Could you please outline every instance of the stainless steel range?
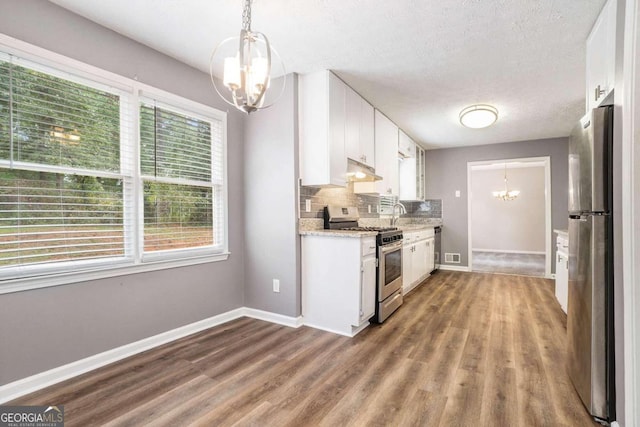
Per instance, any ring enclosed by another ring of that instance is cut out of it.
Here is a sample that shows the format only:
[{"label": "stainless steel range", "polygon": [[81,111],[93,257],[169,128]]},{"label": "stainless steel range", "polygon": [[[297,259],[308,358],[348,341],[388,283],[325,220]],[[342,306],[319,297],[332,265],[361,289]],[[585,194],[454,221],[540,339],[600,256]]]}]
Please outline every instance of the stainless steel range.
[{"label": "stainless steel range", "polygon": [[324,210],[324,229],[359,231],[374,231],[378,233],[376,237],[377,249],[376,312],[371,321],[381,323],[403,304],[402,287],[402,231],[394,227],[368,227],[358,226],[359,214],[356,207],[326,206]]}]

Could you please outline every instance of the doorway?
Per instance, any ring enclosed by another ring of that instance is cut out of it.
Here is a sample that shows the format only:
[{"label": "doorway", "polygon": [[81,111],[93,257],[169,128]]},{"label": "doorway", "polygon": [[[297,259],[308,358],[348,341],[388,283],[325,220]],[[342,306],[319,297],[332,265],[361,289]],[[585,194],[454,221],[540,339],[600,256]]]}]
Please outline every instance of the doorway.
[{"label": "doorway", "polygon": [[471,271],[522,275],[542,277],[551,277],[551,202],[550,157],[536,157],[534,158],[502,159],[488,161],[468,162],[468,200],[469,266]]}]

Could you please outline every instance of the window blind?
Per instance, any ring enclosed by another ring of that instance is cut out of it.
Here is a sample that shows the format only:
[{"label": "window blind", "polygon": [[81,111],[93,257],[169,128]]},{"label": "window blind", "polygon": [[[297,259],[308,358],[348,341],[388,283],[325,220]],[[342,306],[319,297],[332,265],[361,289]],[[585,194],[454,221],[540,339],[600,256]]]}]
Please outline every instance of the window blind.
[{"label": "window blind", "polygon": [[166,250],[205,247],[221,247],[224,242],[224,228],[222,211],[223,159],[223,143],[222,126],[219,120],[206,119],[176,108],[162,105],[153,100],[144,100],[140,107],[140,167],[143,183],[144,213],[144,251],[148,253]]},{"label": "window blind", "polygon": [[190,263],[189,259],[221,254],[226,251],[226,192],[224,114],[199,104],[147,88],[144,97],[137,83],[126,79],[65,66],[57,68],[0,52],[0,280],[25,278],[60,273],[142,264],[148,261],[162,268],[160,261]]},{"label": "window blind", "polygon": [[8,61],[0,58],[0,266],[26,266],[64,261],[83,260],[125,256],[123,175],[121,171],[121,94],[55,76],[17,63],[11,57]]}]

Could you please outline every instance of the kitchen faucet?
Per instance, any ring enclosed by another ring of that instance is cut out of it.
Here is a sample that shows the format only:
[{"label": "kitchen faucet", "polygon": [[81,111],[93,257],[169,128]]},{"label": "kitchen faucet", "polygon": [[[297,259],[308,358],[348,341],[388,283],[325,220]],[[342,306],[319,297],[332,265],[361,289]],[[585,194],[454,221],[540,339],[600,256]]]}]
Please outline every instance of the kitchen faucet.
[{"label": "kitchen faucet", "polygon": [[[394,204],[392,210],[392,216],[390,224],[391,226],[395,226],[401,214],[406,214],[406,209],[404,205],[402,203],[398,202],[399,203]],[[397,218],[395,214],[396,212],[396,207],[397,207],[401,208],[398,210],[398,215]]]}]

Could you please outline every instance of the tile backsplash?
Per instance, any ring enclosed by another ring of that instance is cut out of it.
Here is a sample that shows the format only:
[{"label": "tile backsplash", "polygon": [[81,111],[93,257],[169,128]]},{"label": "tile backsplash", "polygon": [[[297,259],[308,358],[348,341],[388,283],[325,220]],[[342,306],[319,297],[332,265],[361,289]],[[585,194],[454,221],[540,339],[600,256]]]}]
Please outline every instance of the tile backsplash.
[{"label": "tile backsplash", "polygon": [[[381,201],[383,205],[389,204],[383,198],[377,195],[367,194],[358,194],[353,192],[353,184],[349,183],[346,187],[330,187],[324,188],[301,186],[299,194],[300,214],[300,218],[323,218],[323,207],[327,205],[352,206],[357,206],[361,218],[379,218],[381,210]],[[442,200],[427,200],[425,201],[401,201],[407,210],[407,214],[401,216],[405,218],[442,218]],[[309,212],[306,211],[307,200],[310,200],[311,208]]]},{"label": "tile backsplash", "polygon": [[405,216],[412,217],[435,218],[442,218],[442,199],[429,199],[431,200],[419,201],[401,201],[407,210],[407,215]]},{"label": "tile backsplash", "polygon": [[[323,188],[300,186],[300,218],[323,218],[323,209],[325,205],[357,206],[361,218],[379,218],[379,196],[366,194],[357,194],[353,192],[353,184],[349,183],[346,187],[337,187]],[[311,208],[310,213],[306,211],[306,200],[311,200]]]}]

